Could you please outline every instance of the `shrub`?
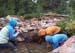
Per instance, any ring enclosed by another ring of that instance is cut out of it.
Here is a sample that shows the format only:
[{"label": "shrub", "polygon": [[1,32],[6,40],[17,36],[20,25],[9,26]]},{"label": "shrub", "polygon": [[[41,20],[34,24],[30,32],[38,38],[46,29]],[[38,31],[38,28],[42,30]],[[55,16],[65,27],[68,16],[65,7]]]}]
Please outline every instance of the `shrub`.
[{"label": "shrub", "polygon": [[57,24],[60,28],[61,27],[63,33],[65,33],[69,35],[67,36],[71,36],[75,34],[75,20],[65,20],[57,22]]}]

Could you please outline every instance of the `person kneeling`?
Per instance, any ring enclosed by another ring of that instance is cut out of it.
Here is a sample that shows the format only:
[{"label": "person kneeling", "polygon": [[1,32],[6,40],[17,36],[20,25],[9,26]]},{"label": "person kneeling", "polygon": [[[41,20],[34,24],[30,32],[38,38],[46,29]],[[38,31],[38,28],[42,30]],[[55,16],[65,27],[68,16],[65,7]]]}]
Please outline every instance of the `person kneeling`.
[{"label": "person kneeling", "polygon": [[13,20],[9,20],[7,25],[1,29],[0,34],[0,48],[4,47],[8,47],[14,51],[16,50],[16,46],[10,42],[8,41],[15,41],[16,38],[19,33],[19,32],[18,30],[15,34],[15,30],[14,27],[16,26],[17,22],[16,20],[12,19]]},{"label": "person kneeling", "polygon": [[47,46],[48,48],[52,46],[53,49],[55,49],[59,47],[61,43],[62,45],[68,38],[66,34],[56,34],[53,36],[47,35],[45,36],[45,40],[47,44]]}]

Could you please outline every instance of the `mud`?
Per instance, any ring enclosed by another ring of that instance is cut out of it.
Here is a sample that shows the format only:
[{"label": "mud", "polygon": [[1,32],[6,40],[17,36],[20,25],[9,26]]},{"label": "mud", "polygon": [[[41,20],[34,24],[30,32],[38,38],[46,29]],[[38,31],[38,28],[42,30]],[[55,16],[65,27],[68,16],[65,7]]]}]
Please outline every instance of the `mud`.
[{"label": "mud", "polygon": [[[15,52],[17,53],[46,53],[50,52],[51,49],[46,48],[46,44],[44,42],[40,44],[32,42],[33,43],[27,43],[21,42],[17,44],[17,49],[19,49]],[[1,53],[14,53],[10,50],[8,49],[5,49],[1,50]],[[30,51],[31,52],[29,52],[29,51]]]}]

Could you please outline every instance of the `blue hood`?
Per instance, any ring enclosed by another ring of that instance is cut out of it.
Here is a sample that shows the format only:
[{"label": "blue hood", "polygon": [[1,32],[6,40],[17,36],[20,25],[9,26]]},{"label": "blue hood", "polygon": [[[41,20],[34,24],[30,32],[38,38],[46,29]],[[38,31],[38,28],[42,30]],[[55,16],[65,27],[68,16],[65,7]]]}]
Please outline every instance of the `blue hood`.
[{"label": "blue hood", "polygon": [[53,42],[52,37],[53,36],[47,35],[45,37],[45,41],[48,42],[52,43]]},{"label": "blue hood", "polygon": [[15,27],[15,26],[17,23],[18,22],[14,19],[13,19],[9,21],[8,20],[8,25],[11,25],[9,26]]}]

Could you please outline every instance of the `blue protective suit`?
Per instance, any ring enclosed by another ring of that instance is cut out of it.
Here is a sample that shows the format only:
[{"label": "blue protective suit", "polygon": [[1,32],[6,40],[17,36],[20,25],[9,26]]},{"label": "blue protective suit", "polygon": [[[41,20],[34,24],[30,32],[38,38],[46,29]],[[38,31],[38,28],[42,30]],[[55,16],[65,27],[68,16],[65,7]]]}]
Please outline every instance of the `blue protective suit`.
[{"label": "blue protective suit", "polygon": [[61,43],[69,38],[67,36],[66,34],[56,34],[53,36],[47,35],[45,36],[45,40],[47,43],[51,43],[54,50],[55,49],[59,46],[59,43]]}]

